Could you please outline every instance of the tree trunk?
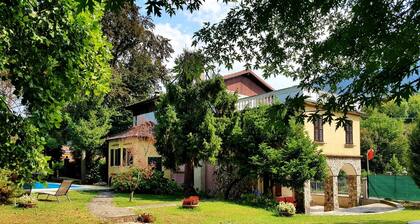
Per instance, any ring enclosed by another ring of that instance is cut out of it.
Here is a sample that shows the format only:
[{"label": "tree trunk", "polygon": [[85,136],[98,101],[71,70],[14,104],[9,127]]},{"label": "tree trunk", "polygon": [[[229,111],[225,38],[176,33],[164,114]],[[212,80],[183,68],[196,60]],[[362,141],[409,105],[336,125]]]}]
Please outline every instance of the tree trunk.
[{"label": "tree trunk", "polygon": [[185,164],[184,177],[184,186],[183,184],[184,190],[184,195],[187,196],[196,195],[197,193],[194,188],[194,166],[193,161],[189,161]]},{"label": "tree trunk", "polygon": [[133,202],[132,201],[134,197],[134,191],[131,191],[129,199],[129,202]]},{"label": "tree trunk", "polygon": [[304,193],[303,189],[299,188],[301,189],[294,189],[295,198],[296,202],[296,212],[299,213],[305,213],[304,197]]},{"label": "tree trunk", "polygon": [[86,150],[82,150],[81,153],[81,181],[82,183],[86,183]]},{"label": "tree trunk", "polygon": [[230,192],[233,187],[243,179],[246,177],[244,176],[242,176],[234,180],[229,184],[224,193],[224,198],[226,201],[229,197]]}]

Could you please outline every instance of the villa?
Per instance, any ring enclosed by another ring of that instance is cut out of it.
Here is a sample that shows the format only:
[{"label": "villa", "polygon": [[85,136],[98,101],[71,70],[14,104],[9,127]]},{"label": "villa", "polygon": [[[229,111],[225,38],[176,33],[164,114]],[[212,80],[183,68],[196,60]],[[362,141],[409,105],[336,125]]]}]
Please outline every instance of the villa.
[{"label": "villa", "polygon": [[[311,181],[305,184],[305,207],[308,208],[312,205],[323,205],[325,211],[335,210],[341,207],[353,207],[359,204],[361,188],[360,118],[360,112],[351,112],[346,115],[350,121],[345,127],[336,129],[336,124],[324,124],[322,119],[313,122],[305,122],[305,128],[308,134],[319,147],[326,156],[329,169],[329,174],[325,181]],[[182,185],[183,180],[183,166],[173,172],[162,167],[162,160],[154,145],[153,126],[157,123],[154,114],[156,97],[127,107],[133,113],[133,126],[124,132],[108,137],[109,146],[108,153],[108,177],[110,182],[114,175],[126,169],[130,166],[145,167],[151,164],[157,169],[164,171],[166,177],[171,178]],[[228,90],[237,93],[239,97],[236,109],[241,110],[247,107],[256,107],[262,104],[272,104],[275,100],[284,101],[287,96],[291,96],[301,93],[309,97],[305,102],[305,110],[307,114],[316,110],[316,102],[318,95],[303,91],[296,86],[288,88],[276,90],[250,70],[246,70],[227,75],[223,77]],[[214,173],[216,167],[204,161],[200,167],[196,167],[194,171],[194,187],[200,191],[210,194],[215,191],[217,185]],[[275,196],[291,196],[294,192],[287,187],[277,186],[272,191]],[[256,188],[260,191],[264,190],[262,181],[258,181]]]}]

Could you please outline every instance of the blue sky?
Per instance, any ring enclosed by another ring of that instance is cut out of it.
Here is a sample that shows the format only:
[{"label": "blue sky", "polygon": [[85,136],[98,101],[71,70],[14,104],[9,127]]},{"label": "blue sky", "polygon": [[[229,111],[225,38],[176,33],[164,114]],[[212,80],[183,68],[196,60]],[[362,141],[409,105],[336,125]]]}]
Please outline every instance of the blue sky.
[{"label": "blue sky", "polygon": [[[199,30],[204,22],[216,23],[224,18],[231,7],[234,7],[234,3],[226,4],[216,0],[206,0],[199,11],[191,13],[187,11],[178,11],[176,15],[171,17],[164,12],[161,17],[151,16],[156,26],[154,32],[171,40],[172,47],[174,48],[174,53],[171,60],[166,64],[169,68],[173,66],[173,59],[182,52],[183,48],[191,48],[192,37],[195,31]],[[266,81],[276,89],[285,88],[298,84],[298,82],[284,76],[278,75],[278,76],[266,79]],[[233,70],[228,70],[224,67],[220,67],[221,73],[222,75],[243,70],[243,63],[238,62],[233,65]],[[144,0],[136,0],[136,4],[141,7],[141,15],[146,15],[145,9]],[[261,76],[262,72],[257,70],[256,73]]]}]

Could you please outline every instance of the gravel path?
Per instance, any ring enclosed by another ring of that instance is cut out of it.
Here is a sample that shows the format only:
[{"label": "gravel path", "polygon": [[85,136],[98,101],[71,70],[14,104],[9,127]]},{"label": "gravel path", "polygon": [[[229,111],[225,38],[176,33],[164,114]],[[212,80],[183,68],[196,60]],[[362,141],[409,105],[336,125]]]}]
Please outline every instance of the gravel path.
[{"label": "gravel path", "polygon": [[129,219],[133,217],[135,214],[133,210],[127,208],[123,208],[117,207],[113,204],[112,199],[114,195],[112,192],[107,191],[105,192],[100,192],[88,205],[89,210],[96,216],[101,219],[109,221],[112,220],[116,221],[116,219],[119,219],[124,220],[125,218]]},{"label": "gravel path", "polygon": [[156,204],[137,206],[129,207],[116,207],[113,203],[114,193],[107,191],[101,192],[88,204],[89,211],[99,218],[104,221],[121,222],[132,222],[137,216],[134,210],[143,209],[164,207],[168,207],[177,206],[179,203],[174,203]]}]

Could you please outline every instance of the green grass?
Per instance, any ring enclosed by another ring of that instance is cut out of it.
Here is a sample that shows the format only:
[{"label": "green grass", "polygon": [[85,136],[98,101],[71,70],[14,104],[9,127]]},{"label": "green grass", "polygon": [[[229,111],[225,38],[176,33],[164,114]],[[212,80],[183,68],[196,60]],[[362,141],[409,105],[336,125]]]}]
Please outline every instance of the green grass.
[{"label": "green grass", "polygon": [[117,193],[114,198],[113,200],[115,205],[119,207],[125,207],[140,206],[144,205],[161,204],[172,203],[177,202],[181,203],[182,198],[183,199],[182,195],[162,195],[140,194],[135,194],[134,196],[134,200],[131,202],[129,202],[129,194],[127,193]]},{"label": "green grass", "polygon": [[89,224],[102,223],[88,211],[87,204],[95,197],[96,193],[92,192],[82,192],[70,191],[69,195],[72,201],[70,202],[65,201],[65,198],[59,198],[63,201],[59,203],[52,201],[39,201],[36,208],[25,209],[17,208],[12,205],[0,205],[0,223],[15,224],[36,224],[40,223],[51,224],[82,224],[89,223]]},{"label": "green grass", "polygon": [[156,223],[165,223],[180,224],[184,223],[211,224],[215,223],[220,224],[269,224],[276,223],[280,224],[293,223],[317,223],[340,224],[349,223],[378,224],[382,223],[387,224],[392,224],[407,223],[407,221],[420,219],[420,210],[406,210],[398,212],[384,214],[353,216],[320,216],[298,215],[290,218],[277,216],[272,212],[266,210],[237,204],[229,202],[217,201],[205,201],[200,203],[200,207],[196,209],[185,209],[178,207],[168,207],[147,209],[138,211],[139,213],[144,212],[149,212],[156,217]]}]

